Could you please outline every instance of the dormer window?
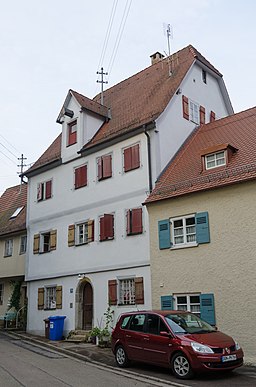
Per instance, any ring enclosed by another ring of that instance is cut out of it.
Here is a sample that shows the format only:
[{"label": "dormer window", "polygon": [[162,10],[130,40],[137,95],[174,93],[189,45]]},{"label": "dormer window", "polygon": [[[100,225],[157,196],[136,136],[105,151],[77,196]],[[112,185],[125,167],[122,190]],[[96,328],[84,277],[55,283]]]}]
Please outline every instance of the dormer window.
[{"label": "dormer window", "polygon": [[213,153],[205,156],[205,165],[207,170],[213,168],[215,168],[221,166],[226,165],[226,158],[225,151],[221,151],[219,152]]},{"label": "dormer window", "polygon": [[69,146],[75,144],[77,141],[77,120],[75,120],[68,124],[68,142],[67,146]]}]

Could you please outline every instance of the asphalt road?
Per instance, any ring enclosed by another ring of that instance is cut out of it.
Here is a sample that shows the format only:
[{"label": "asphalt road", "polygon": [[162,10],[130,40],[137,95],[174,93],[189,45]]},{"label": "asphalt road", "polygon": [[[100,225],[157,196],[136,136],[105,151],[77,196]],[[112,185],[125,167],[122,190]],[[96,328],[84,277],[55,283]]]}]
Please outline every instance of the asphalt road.
[{"label": "asphalt road", "polygon": [[124,370],[116,367],[113,358],[113,363],[99,365],[93,364],[87,361],[75,359],[75,358],[36,344],[7,335],[0,333],[0,387],[14,387],[18,386],[31,387],[52,387],[76,386],[91,387],[98,387],[133,386],[142,387],[155,385],[156,386],[193,387],[241,387],[243,386],[252,387],[256,386],[256,367],[242,367],[230,373],[209,374],[198,376],[195,379],[187,381],[181,381],[175,378],[171,375],[169,370],[135,363],[129,368]]}]

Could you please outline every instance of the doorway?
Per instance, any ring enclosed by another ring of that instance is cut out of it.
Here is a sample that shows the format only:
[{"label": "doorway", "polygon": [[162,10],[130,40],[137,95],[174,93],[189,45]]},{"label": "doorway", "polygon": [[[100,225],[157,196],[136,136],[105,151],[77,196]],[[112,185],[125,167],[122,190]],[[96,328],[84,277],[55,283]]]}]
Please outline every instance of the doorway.
[{"label": "doorway", "polygon": [[82,329],[85,330],[90,330],[92,329],[93,311],[93,292],[91,284],[89,282],[85,282],[83,288],[82,307]]}]

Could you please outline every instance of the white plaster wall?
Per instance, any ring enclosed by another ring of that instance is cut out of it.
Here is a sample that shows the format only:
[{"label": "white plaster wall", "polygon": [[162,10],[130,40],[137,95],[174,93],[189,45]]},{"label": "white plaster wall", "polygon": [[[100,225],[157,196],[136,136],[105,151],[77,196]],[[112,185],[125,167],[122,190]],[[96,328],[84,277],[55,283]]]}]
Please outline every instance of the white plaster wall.
[{"label": "white plaster wall", "polygon": [[162,170],[174,155],[191,132],[196,126],[194,123],[183,118],[182,101],[182,95],[184,95],[196,103],[205,107],[205,113],[206,123],[209,122],[210,114],[211,109],[216,113],[216,119],[224,117],[228,115],[228,113],[217,79],[207,72],[207,85],[202,80],[202,70],[196,63],[190,70],[180,86],[181,93],[177,95],[175,94],[164,111],[156,121],[156,128],[159,133],[155,133],[155,137],[159,137],[159,140],[151,140],[155,143],[156,159],[154,163],[153,162],[154,180],[155,180]]},{"label": "white plaster wall", "polygon": [[[160,296],[176,293],[189,293],[193,292],[214,293],[217,325],[220,330],[234,337],[243,346],[246,361],[256,363],[256,337],[253,333],[256,313],[255,292],[256,277],[255,264],[255,239],[256,219],[255,194],[256,182],[246,183],[186,196],[170,200],[165,200],[156,204],[148,206],[150,221],[152,288],[152,302],[153,308],[160,308]],[[211,242],[197,247],[174,250],[160,250],[158,246],[158,220],[208,210]]]},{"label": "white plaster wall", "polygon": [[[77,275],[75,276],[28,282],[28,295],[29,303],[27,327],[27,331],[33,334],[44,336],[45,332],[45,326],[44,319],[50,316],[66,316],[64,323],[64,335],[67,336],[68,332],[75,329],[75,301],[76,289],[80,281]],[[118,276],[134,275],[138,277],[143,275],[144,279],[144,292],[145,302],[143,305],[125,306],[112,306],[113,314],[113,322],[112,326],[114,326],[119,316],[122,312],[134,310],[147,309],[151,309],[151,282],[149,266],[135,269],[128,271],[124,269],[115,271],[88,274],[86,277],[92,284],[93,290],[93,326],[104,326],[104,313],[108,306],[108,280],[114,279]],[[37,296],[39,287],[43,287],[49,285],[62,285],[62,309],[58,309],[50,311],[42,310],[37,310]],[[72,309],[70,304],[73,304]]]}]

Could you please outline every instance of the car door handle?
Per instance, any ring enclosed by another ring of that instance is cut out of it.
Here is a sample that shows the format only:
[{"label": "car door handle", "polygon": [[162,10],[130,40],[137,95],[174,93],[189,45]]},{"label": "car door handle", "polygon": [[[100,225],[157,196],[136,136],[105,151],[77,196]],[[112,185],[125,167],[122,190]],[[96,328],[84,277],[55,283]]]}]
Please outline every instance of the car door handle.
[{"label": "car door handle", "polygon": [[143,340],[148,341],[149,341],[149,337],[143,337]]},{"label": "car door handle", "polygon": [[133,336],[126,334],[126,336],[125,334],[126,338],[131,338]]}]

